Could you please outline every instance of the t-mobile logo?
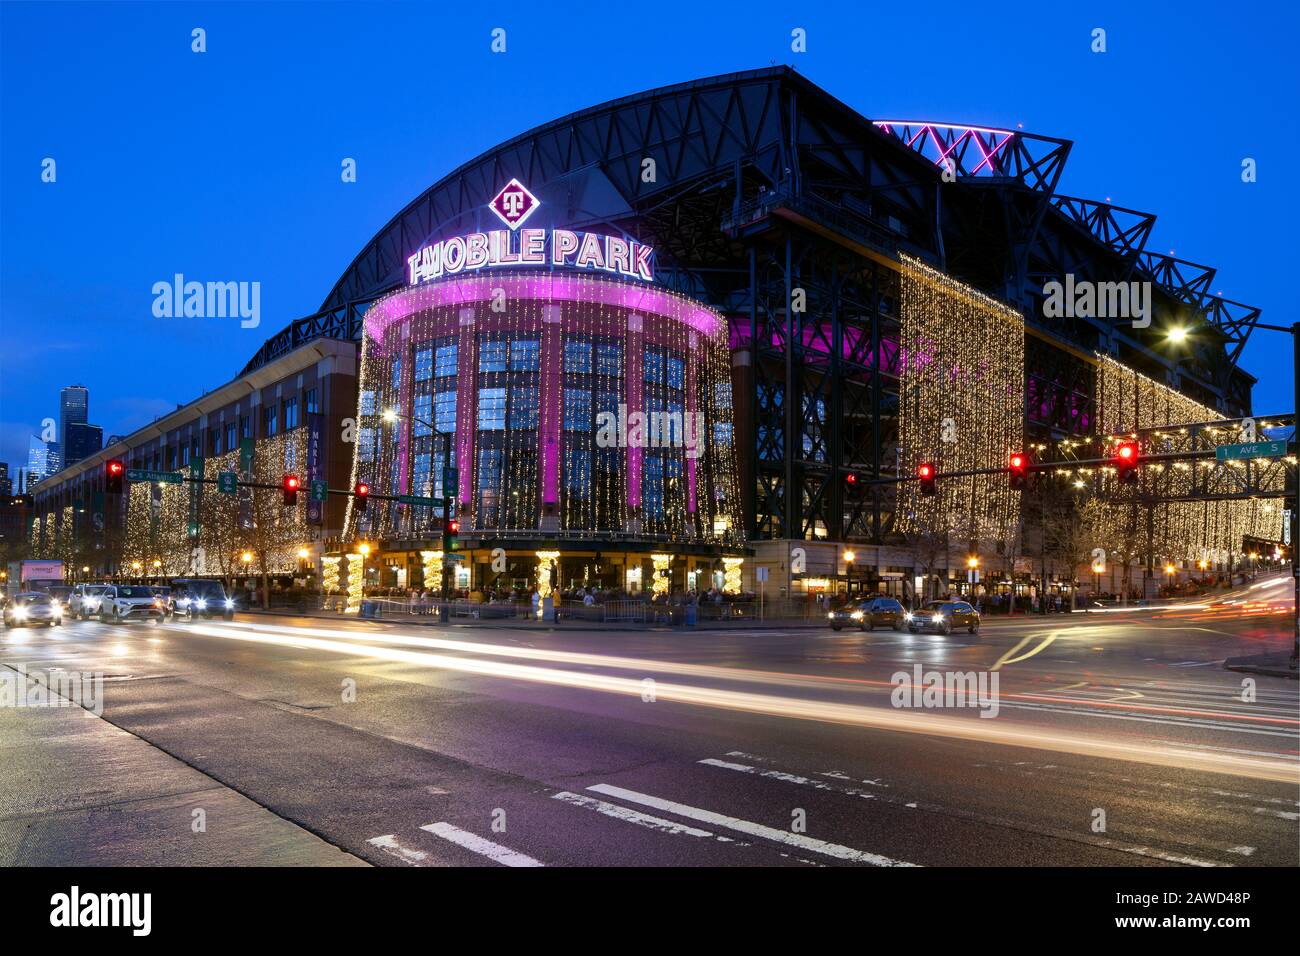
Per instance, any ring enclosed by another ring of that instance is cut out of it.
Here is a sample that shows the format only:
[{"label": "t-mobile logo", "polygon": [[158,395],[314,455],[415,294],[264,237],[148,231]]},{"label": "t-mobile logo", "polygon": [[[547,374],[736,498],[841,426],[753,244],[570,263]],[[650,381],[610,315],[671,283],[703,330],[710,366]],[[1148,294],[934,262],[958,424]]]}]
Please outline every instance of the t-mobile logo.
[{"label": "t-mobile logo", "polygon": [[494,198],[490,205],[498,217],[512,230],[517,229],[541,203],[516,179],[512,179]]}]

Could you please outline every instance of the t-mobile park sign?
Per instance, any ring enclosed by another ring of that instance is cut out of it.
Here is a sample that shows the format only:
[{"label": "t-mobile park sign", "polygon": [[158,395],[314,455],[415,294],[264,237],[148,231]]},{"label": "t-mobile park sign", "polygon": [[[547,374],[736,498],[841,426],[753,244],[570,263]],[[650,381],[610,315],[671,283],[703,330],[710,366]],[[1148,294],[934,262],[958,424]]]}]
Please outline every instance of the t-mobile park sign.
[{"label": "t-mobile park sign", "polygon": [[414,285],[444,276],[503,266],[557,266],[600,271],[653,282],[653,246],[615,236],[560,229],[519,228],[541,203],[516,179],[512,179],[494,198],[489,207],[508,228],[452,237],[422,248],[408,257],[409,284]]}]

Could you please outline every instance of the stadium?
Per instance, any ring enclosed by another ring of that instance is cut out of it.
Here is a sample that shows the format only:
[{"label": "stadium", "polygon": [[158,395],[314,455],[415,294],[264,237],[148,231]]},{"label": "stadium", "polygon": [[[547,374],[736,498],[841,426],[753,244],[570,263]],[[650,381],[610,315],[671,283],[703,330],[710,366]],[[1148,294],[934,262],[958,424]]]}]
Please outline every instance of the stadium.
[{"label": "stadium", "polygon": [[[973,585],[966,563],[976,557],[1009,589],[1078,587],[1079,542],[1048,548],[1046,523],[1000,475],[971,475],[923,501],[907,478],[922,460],[953,474],[1004,466],[1011,452],[1031,452],[1039,462],[1102,458],[1116,435],[1138,435],[1152,451],[1207,440],[1215,422],[1251,415],[1252,376],[1237,364],[1260,310],[1214,294],[1215,269],[1148,248],[1155,215],[1058,192],[1072,143],[1019,130],[863,116],[786,66],[693,81],[615,100],[545,124],[472,159],[423,192],[367,242],[316,311],[267,340],[235,380],[254,379],[320,342],[356,343],[355,443],[326,450],[320,473],[371,483],[383,495],[455,500],[464,555],[455,584],[469,590],[544,579],[622,587],[758,589],[761,579],[775,597],[849,588],[909,593]],[[1245,540],[1281,540],[1281,509],[1256,495],[1281,477],[1253,473],[1213,500],[1189,501],[1212,478],[1160,469],[1161,505],[1140,507],[1154,517],[1128,529],[1143,499],[1100,509],[1093,536],[1119,548],[1120,590],[1163,563],[1229,565]],[[358,540],[373,542],[382,582],[416,587],[441,568],[441,511],[426,502],[375,501],[360,515],[351,505],[331,509],[313,535],[331,585]],[[68,485],[115,451],[110,450],[40,487],[36,535],[82,491]],[[1105,468],[1068,471],[1054,514],[1073,516],[1110,485]],[[116,453],[131,458],[134,435]]]}]

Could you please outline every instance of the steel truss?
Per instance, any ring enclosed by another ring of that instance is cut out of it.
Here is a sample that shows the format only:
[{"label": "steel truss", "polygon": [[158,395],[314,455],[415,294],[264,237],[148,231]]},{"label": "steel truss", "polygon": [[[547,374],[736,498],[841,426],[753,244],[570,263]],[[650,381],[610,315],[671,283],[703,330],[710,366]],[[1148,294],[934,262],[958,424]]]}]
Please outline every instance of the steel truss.
[{"label": "steel truss", "polygon": [[[318,313],[294,323],[265,344],[245,373],[318,335],[356,339],[364,310],[373,299],[405,283],[405,256],[429,240],[488,226],[484,204],[510,177],[518,177],[568,225],[620,232],[656,246],[656,281],[723,311],[732,333],[737,428],[749,536],[882,541],[892,530],[892,490],[879,483],[847,484],[850,471],[880,480],[897,474],[897,257],[904,251],[1021,310],[1027,322],[1026,433],[1034,437],[1089,436],[1096,426],[1089,355],[1105,352],[1230,413],[1248,413],[1252,378],[1234,367],[1260,311],[1212,295],[1213,271],[1147,250],[1155,216],[1110,203],[1056,194],[1071,142],[1019,131],[927,122],[871,121],[790,69],[777,67],[684,83],[613,101],[537,127],[469,161],[416,198],[374,236],[336,283]],[[1154,328],[1144,333],[1112,319],[1077,318],[1048,323],[1042,316],[1043,285],[1068,274],[1094,281],[1152,281],[1157,292]],[[1161,351],[1154,336],[1164,322],[1201,315],[1209,331],[1181,361]],[[803,311],[790,308],[795,288],[804,291]],[[654,159],[657,176],[644,178],[644,160]]]}]

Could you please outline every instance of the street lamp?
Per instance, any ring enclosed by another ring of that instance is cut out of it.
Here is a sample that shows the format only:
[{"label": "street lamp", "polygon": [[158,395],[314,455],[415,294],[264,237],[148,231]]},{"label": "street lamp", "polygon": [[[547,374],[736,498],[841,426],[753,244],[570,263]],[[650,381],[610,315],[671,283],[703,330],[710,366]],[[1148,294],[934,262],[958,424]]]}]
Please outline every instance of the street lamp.
[{"label": "street lamp", "polygon": [[253,554],[249,551],[245,551],[241,554],[240,559],[243,564],[247,565],[251,563],[253,559]]},{"label": "street lamp", "polygon": [[1186,341],[1188,337],[1188,329],[1183,326],[1173,326],[1166,330],[1166,337],[1171,343],[1180,344]]}]

